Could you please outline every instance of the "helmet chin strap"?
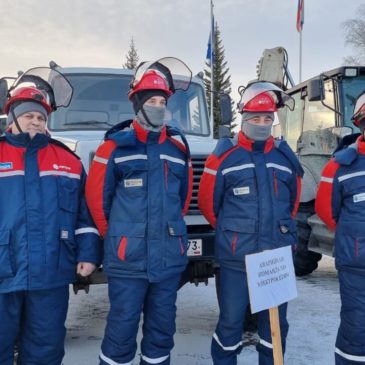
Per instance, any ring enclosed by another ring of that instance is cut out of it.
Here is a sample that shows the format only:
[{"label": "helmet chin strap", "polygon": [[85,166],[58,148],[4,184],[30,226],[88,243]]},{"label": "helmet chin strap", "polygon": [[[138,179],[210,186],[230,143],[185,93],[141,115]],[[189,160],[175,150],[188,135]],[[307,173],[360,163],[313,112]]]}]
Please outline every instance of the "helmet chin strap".
[{"label": "helmet chin strap", "polygon": [[20,133],[24,133],[23,132],[19,124],[14,112],[13,108],[12,106],[10,110],[13,118],[13,120],[17,128]]},{"label": "helmet chin strap", "polygon": [[153,124],[150,120],[146,114],[144,110],[143,105],[140,100],[138,96],[138,93],[136,93],[135,96],[138,105],[138,109],[141,110],[143,116],[149,125],[153,127],[154,128],[158,128],[161,126]]}]

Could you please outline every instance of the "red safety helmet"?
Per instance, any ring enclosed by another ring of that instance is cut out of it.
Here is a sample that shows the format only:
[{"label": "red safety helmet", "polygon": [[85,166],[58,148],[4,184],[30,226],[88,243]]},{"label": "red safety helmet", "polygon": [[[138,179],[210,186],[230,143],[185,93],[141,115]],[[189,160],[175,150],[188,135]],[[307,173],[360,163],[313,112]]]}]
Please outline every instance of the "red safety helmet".
[{"label": "red safety helmet", "polygon": [[170,97],[173,93],[164,74],[157,70],[153,69],[149,69],[138,78],[134,79],[131,84],[131,89],[128,94],[129,101],[131,100],[134,94],[141,91],[153,90],[157,90],[162,91],[166,93],[167,97]]},{"label": "red safety helmet", "polygon": [[363,121],[365,117],[365,92],[358,97],[358,98],[355,104],[354,111],[354,113],[351,119],[356,127],[359,127],[361,121]]},{"label": "red safety helmet", "polygon": [[264,92],[264,93],[259,94],[245,104],[242,109],[241,112],[275,112],[277,111],[277,107],[276,103],[273,98],[268,92]]},{"label": "red safety helmet", "polygon": [[293,98],[273,83],[262,81],[254,82],[245,87],[239,87],[239,93],[241,94],[241,98],[238,104],[238,109],[239,113],[248,112],[276,112],[280,108],[287,106],[290,110],[294,110],[295,103]]},{"label": "red safety helmet", "polygon": [[49,115],[52,111],[52,107],[48,102],[44,93],[36,88],[34,87],[20,87],[13,90],[9,98],[4,106],[4,110],[5,114],[9,114],[9,112],[11,105],[17,102],[28,101],[36,102],[40,104],[44,107]]}]

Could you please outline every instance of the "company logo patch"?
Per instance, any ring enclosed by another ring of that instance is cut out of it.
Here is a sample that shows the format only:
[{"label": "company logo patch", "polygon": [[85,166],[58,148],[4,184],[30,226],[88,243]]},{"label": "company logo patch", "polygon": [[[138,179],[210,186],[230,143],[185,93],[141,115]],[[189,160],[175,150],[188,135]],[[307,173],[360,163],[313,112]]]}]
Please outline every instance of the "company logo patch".
[{"label": "company logo patch", "polygon": [[12,162],[4,162],[0,163],[0,170],[5,170],[14,168],[13,167],[13,166]]},{"label": "company logo patch", "polygon": [[233,191],[235,196],[236,195],[246,195],[250,193],[250,188],[249,186],[245,186],[245,187],[234,188]]},{"label": "company logo patch", "polygon": [[357,203],[365,200],[365,193],[359,193],[361,194],[357,194],[353,196],[353,199],[354,203]]},{"label": "company logo patch", "polygon": [[53,164],[53,168],[56,170],[62,169],[66,170],[70,170],[72,169],[68,166],[66,166],[55,164]]},{"label": "company logo patch", "polygon": [[124,184],[125,188],[136,187],[142,187],[143,185],[143,179],[126,179],[125,181],[124,179]]}]

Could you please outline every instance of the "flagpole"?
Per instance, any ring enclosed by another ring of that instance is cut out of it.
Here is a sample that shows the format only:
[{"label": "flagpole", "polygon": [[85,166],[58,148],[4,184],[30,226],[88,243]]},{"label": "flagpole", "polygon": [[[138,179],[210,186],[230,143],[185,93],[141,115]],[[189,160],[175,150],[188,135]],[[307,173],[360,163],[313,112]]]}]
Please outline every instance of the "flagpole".
[{"label": "flagpole", "polygon": [[213,0],[210,1],[211,7],[211,19],[210,17],[211,29],[210,34],[211,40],[210,57],[211,77],[211,124],[214,131],[214,129],[214,100],[214,58],[213,60],[214,54],[214,29],[213,4]]},{"label": "flagpole", "polygon": [[299,34],[300,38],[299,47],[299,83],[301,83],[302,79],[302,27]]}]

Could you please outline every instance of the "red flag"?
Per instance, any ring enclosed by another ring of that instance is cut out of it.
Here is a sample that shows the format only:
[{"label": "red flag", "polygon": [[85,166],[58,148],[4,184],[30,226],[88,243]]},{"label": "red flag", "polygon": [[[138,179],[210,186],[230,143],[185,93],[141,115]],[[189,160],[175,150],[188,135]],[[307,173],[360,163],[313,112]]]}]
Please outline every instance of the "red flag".
[{"label": "red flag", "polygon": [[303,28],[304,20],[304,0],[298,0],[298,5],[297,16],[296,27],[298,32],[301,32]]}]

